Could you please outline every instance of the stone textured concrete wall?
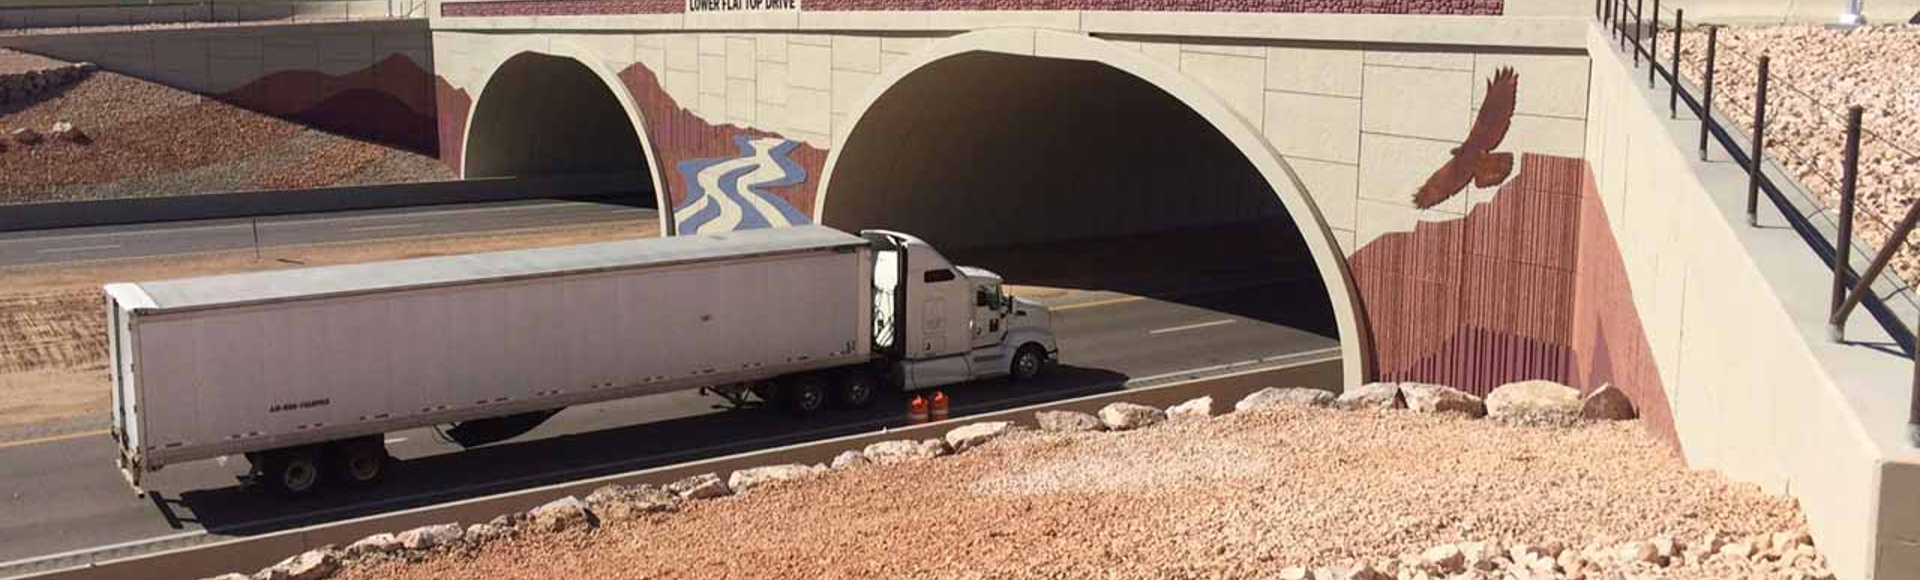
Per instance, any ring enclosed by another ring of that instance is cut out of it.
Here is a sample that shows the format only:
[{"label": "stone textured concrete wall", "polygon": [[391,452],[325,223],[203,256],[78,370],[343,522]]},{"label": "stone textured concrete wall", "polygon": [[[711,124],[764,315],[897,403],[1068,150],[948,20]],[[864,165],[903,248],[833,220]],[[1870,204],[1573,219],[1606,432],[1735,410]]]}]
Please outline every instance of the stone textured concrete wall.
[{"label": "stone textured concrete wall", "polygon": [[[1502,15],[1506,0],[1092,0],[811,0],[800,3],[800,11],[830,12],[845,11],[1062,11],[1067,10],[1224,12],[1249,13],[1401,14]],[[685,11],[685,0],[480,0],[473,2],[455,2],[442,4],[441,15],[462,17],[605,14],[671,14]]]},{"label": "stone textured concrete wall", "polygon": [[328,131],[430,153],[438,147],[432,52],[425,21],[401,21],[295,24],[0,37],[0,45],[71,61],[92,61],[107,70],[219,98],[247,108],[314,126]]}]

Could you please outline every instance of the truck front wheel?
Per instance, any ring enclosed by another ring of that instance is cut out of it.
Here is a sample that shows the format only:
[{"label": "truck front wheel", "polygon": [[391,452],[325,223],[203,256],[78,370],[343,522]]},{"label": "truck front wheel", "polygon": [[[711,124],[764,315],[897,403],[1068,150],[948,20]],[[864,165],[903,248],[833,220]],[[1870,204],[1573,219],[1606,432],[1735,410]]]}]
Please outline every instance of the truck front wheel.
[{"label": "truck front wheel", "polygon": [[319,456],[312,447],[301,447],[268,451],[263,464],[260,468],[260,479],[274,492],[287,497],[299,497],[309,495],[320,487],[323,473]]},{"label": "truck front wheel", "polygon": [[1046,351],[1040,345],[1031,343],[1022,346],[1018,349],[1011,363],[1010,374],[1015,381],[1027,381],[1035,378],[1040,375],[1045,368],[1047,361]]}]

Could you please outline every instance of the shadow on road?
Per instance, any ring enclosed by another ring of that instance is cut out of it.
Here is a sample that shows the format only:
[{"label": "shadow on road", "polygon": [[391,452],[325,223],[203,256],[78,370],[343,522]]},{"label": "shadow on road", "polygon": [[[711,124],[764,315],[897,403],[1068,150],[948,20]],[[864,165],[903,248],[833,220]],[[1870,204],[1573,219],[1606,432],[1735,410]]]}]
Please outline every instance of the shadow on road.
[{"label": "shadow on road", "polygon": [[[156,505],[169,521],[197,523],[213,534],[253,535],[319,523],[411,508],[514,490],[866,432],[905,424],[906,395],[890,392],[868,409],[833,412],[803,420],[764,408],[725,408],[715,413],[534,440],[508,442],[399,462],[392,476],[374,489],[337,489],[311,498],[289,501],[240,483],[223,488],[189,491],[173,499],[156,499]],[[1033,383],[1014,383],[1004,380],[986,381],[950,391],[954,417],[1121,389],[1128,377],[1118,372],[1062,365]],[[716,396],[716,407],[726,405]]]}]

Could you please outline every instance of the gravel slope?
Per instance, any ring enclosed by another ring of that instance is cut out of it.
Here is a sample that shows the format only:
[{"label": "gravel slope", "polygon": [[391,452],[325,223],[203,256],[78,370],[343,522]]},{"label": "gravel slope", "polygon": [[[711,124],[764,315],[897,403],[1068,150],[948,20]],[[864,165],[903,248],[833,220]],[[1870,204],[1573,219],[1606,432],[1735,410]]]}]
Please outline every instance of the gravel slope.
[{"label": "gravel slope", "polygon": [[[1914,83],[1920,75],[1920,29],[1886,25],[1840,30],[1817,26],[1778,26],[1770,27],[1728,27],[1720,30],[1714,108],[1751,132],[1758,57],[1771,56],[1766,150],[1828,207],[1838,206],[1847,106],[1864,106],[1861,174],[1858,182],[1859,208],[1856,234],[1873,246],[1865,252],[1876,252],[1911,204],[1920,199],[1920,123],[1920,86]],[[1697,86],[1703,82],[1707,36],[1702,29],[1689,29],[1683,37],[1683,74]],[[1891,267],[1906,280],[1920,280],[1920,235],[1915,235]],[[1657,51],[1663,63],[1671,60],[1672,36],[1665,33]]]},{"label": "gravel slope", "polygon": [[[1403,555],[1462,540],[1605,545],[1664,534],[1693,539],[1715,532],[1741,538],[1801,526],[1794,502],[1682,467],[1673,454],[1631,422],[1558,429],[1514,427],[1464,418],[1395,411],[1352,412],[1288,408],[1120,433],[1015,434],[952,458],[830,472],[814,480],[771,485],[742,495],[687,504],[674,512],[613,521],[593,532],[530,533],[431,558],[360,560],[335,577],[352,579],[753,578],[1272,578],[1295,566],[1344,565],[1357,560],[1388,570]],[[1646,575],[1682,577],[1745,576],[1743,561],[1649,571]]]}]

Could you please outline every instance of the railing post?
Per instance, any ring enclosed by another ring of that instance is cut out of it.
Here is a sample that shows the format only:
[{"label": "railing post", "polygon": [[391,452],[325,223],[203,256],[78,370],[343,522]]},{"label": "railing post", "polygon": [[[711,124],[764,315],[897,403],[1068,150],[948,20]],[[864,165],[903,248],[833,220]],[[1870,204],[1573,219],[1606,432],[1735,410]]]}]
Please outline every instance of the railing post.
[{"label": "railing post", "polygon": [[[1916,446],[1920,446],[1920,342],[1916,342],[1915,348],[1913,349],[1914,367],[1913,381],[1910,390],[1909,437],[1910,443]],[[1920,336],[1920,330],[1916,330],[1916,336]]]},{"label": "railing post", "polygon": [[[1848,284],[1855,207],[1863,107],[1857,105],[1849,108],[1843,157],[1843,173],[1840,188],[1840,212],[1834,259],[1830,314],[1838,310],[1844,300]],[[1844,321],[1835,322],[1830,318],[1829,331],[1830,339],[1836,342],[1844,341]]]},{"label": "railing post", "polygon": [[1749,153],[1749,185],[1746,206],[1747,217],[1750,226],[1757,226],[1757,202],[1762,169],[1764,137],[1766,126],[1766,109],[1770,63],[1770,57],[1764,55],[1759,58],[1755,106],[1752,131],[1752,142]]},{"label": "railing post", "polygon": [[1655,88],[1658,68],[1656,53],[1657,53],[1658,37],[1660,18],[1660,0],[1653,0],[1653,12],[1650,23],[1645,44],[1648,63],[1648,79],[1649,89]]},{"label": "railing post", "polygon": [[1619,49],[1624,50],[1626,37],[1626,18],[1627,4],[1626,0],[1619,0],[1617,3],[1617,13],[1615,19],[1616,25],[1615,27],[1616,31],[1615,38]]},{"label": "railing post", "polygon": [[1715,81],[1718,26],[1708,26],[1708,39],[1706,69],[1704,79],[1705,83],[1701,105],[1701,127],[1699,141],[1699,147],[1700,159],[1705,162],[1708,158],[1709,142],[1709,135],[1712,122],[1712,105]]},{"label": "railing post", "polygon": [[1673,27],[1674,37],[1672,61],[1670,73],[1670,96],[1669,100],[1670,118],[1677,119],[1677,98],[1682,77],[1681,68],[1682,42],[1684,13],[1684,9],[1676,9],[1676,15]]},{"label": "railing post", "polygon": [[1633,19],[1633,27],[1631,36],[1632,48],[1632,54],[1635,68],[1639,66],[1641,59],[1641,34],[1643,27],[1643,12],[1645,0],[1635,0]]}]

